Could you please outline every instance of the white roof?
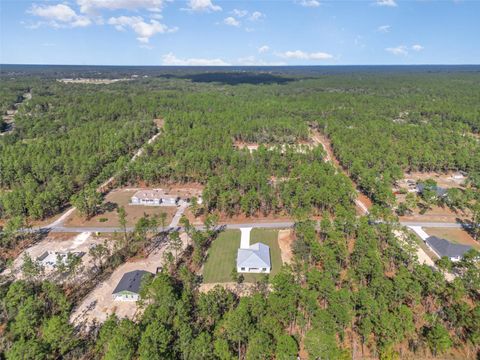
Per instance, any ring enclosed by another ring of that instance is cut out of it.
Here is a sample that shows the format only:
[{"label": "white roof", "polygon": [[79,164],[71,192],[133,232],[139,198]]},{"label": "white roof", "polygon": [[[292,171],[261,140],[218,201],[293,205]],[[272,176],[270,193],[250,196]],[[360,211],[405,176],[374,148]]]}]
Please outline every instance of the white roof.
[{"label": "white roof", "polygon": [[131,198],[135,198],[145,200],[155,200],[164,198],[176,198],[176,196],[174,195],[168,195],[161,189],[154,189],[150,190],[141,190],[136,192]]},{"label": "white roof", "polygon": [[252,245],[247,249],[238,248],[237,257],[237,267],[242,268],[271,268],[270,257],[270,247],[262,243],[257,243]]}]

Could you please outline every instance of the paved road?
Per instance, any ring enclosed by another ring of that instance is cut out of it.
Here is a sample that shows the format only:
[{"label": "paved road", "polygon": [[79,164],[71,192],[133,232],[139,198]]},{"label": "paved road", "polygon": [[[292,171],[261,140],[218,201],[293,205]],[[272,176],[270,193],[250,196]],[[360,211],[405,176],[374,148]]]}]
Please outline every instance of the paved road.
[{"label": "paved road", "polygon": [[[36,228],[33,230],[41,230],[53,232],[68,232],[72,233],[91,232],[109,233],[122,232],[124,228],[116,227],[66,227],[62,225],[55,226],[48,226],[41,228]],[[246,223],[224,224],[219,224],[219,226],[225,226],[226,229],[238,229],[247,227],[258,228],[266,228],[277,229],[293,227],[294,223],[293,221],[284,221],[280,222],[264,222]],[[462,224],[458,223],[419,222],[400,222],[401,225],[410,227],[414,226],[418,227],[439,228],[462,228]],[[176,226],[171,226],[166,229],[167,231],[176,228],[181,228]],[[133,231],[133,227],[127,227],[127,231]],[[203,226],[196,226],[197,229],[203,229]]]},{"label": "paved road", "polygon": [[[58,226],[54,227],[50,227],[37,228],[33,230],[41,230],[59,233],[70,233],[93,232],[106,233],[123,232],[123,228],[117,227],[73,227]],[[271,222],[263,223],[259,222],[255,223],[224,224],[219,224],[218,227],[223,227],[223,226],[227,229],[238,229],[246,227],[257,228],[270,228],[274,229],[279,228],[288,228],[293,226],[295,222],[288,221],[284,222]],[[171,226],[165,229],[167,231],[175,229],[183,229],[180,227],[173,227]],[[196,226],[194,227],[200,230],[204,229],[204,226]],[[134,227],[127,227],[127,231],[133,231]],[[159,232],[163,229],[159,228]]]},{"label": "paved road", "polygon": [[410,227],[420,227],[441,228],[461,228],[468,227],[468,225],[466,225],[459,223],[439,222],[400,222],[402,225]]}]

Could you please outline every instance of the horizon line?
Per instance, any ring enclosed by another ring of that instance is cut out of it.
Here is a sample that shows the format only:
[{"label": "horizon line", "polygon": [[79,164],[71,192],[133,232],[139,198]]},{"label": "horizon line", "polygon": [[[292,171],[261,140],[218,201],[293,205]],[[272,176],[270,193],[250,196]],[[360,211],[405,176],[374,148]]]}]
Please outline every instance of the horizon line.
[{"label": "horizon line", "polygon": [[56,64],[24,63],[0,63],[0,67],[3,66],[87,66],[110,67],[162,67],[169,68],[176,67],[189,68],[193,67],[214,68],[230,68],[234,67],[251,68],[258,67],[269,68],[300,67],[337,67],[360,66],[400,66],[404,67],[413,66],[480,66],[480,63],[429,63],[407,64],[312,64],[308,65],[302,64],[278,65],[161,65],[163,64],[150,65],[126,64],[128,65],[112,64]]}]

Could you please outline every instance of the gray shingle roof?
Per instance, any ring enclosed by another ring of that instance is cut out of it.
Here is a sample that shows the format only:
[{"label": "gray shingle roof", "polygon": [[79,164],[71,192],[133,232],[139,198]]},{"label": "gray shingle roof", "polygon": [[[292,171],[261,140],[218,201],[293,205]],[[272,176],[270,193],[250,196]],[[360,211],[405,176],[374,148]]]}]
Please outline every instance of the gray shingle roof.
[{"label": "gray shingle roof", "polygon": [[257,243],[252,245],[247,249],[238,249],[237,258],[237,267],[254,268],[271,268],[270,257],[270,247],[262,243]]},{"label": "gray shingle roof", "polygon": [[153,274],[147,271],[139,270],[129,272],[125,273],[118,284],[114,290],[112,294],[116,294],[123,291],[127,291],[133,293],[138,294],[140,289],[141,281],[144,275],[148,274],[153,275]]},{"label": "gray shingle roof", "polygon": [[470,247],[472,246],[456,244],[452,243],[445,239],[439,238],[435,236],[430,236],[425,240],[427,244],[435,250],[436,253],[442,257],[445,256],[451,258],[457,257],[461,257],[472,248]]}]

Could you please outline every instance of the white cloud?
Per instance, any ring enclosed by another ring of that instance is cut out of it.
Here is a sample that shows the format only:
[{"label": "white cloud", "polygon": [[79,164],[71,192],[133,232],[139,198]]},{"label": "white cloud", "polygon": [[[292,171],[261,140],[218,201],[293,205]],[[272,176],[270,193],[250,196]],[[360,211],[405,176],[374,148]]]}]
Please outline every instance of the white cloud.
[{"label": "white cloud", "polygon": [[239,18],[246,17],[244,16],[248,15],[248,11],[246,10],[241,10],[235,9],[230,13],[232,14],[236,17]]},{"label": "white cloud", "polygon": [[295,2],[304,7],[318,7],[320,6],[320,2],[317,0],[296,0]]},{"label": "white cloud", "polygon": [[234,26],[236,27],[240,26],[240,22],[236,19],[233,17],[228,17],[223,20],[223,23],[230,26]]},{"label": "white cloud", "polygon": [[377,32],[386,33],[390,32],[391,26],[389,25],[382,25],[377,28]]},{"label": "white cloud", "polygon": [[287,51],[283,53],[277,54],[281,57],[290,59],[311,60],[325,60],[332,59],[333,55],[323,52],[318,52],[308,53],[300,50],[297,50],[293,51]]},{"label": "white cloud", "polygon": [[183,59],[177,58],[172,52],[162,56],[162,65],[173,66],[226,66],[230,65],[230,64],[221,59],[217,58],[213,59],[191,58]]},{"label": "white cloud", "polygon": [[34,4],[27,12],[33,15],[44,19],[48,22],[36,24],[38,26],[44,24],[54,27],[60,28],[61,27],[83,27],[87,26],[91,24],[91,20],[85,16],[79,15],[70,7],[64,4],[50,5],[36,5]]},{"label": "white cloud", "polygon": [[375,5],[379,6],[396,7],[397,5],[396,1],[394,0],[376,0]]},{"label": "white cloud", "polygon": [[246,66],[277,66],[286,65],[286,63],[284,62],[270,62],[260,59],[258,59],[254,56],[248,56],[246,57],[237,59],[236,63],[237,65]]},{"label": "white cloud", "polygon": [[264,17],[265,17],[265,15],[258,11],[254,11],[249,18],[249,20],[254,21],[256,21]]},{"label": "white cloud", "polygon": [[77,3],[80,7],[80,11],[84,13],[94,13],[96,10],[101,9],[115,10],[124,9],[130,10],[141,9],[147,9],[151,11],[160,11],[163,7],[167,0],[77,0]]},{"label": "white cloud", "polygon": [[211,0],[189,0],[188,2],[188,6],[187,10],[196,11],[220,11],[223,9],[219,6],[213,4]]},{"label": "white cloud", "polygon": [[419,44],[414,44],[416,45],[412,45],[411,49],[412,47],[413,50],[418,52],[423,50],[424,48],[423,46]]},{"label": "white cloud", "polygon": [[262,46],[257,49],[259,53],[265,53],[269,51],[270,49],[271,48],[267,45],[264,45]]},{"label": "white cloud", "polygon": [[144,21],[142,17],[136,16],[129,17],[127,16],[121,16],[119,17],[112,17],[108,20],[108,24],[115,26],[116,30],[123,31],[127,27],[131,28],[137,35],[137,40],[143,43],[148,43],[151,37],[158,33],[166,33],[175,32],[179,28],[171,28],[155,20],[152,20],[148,23]]},{"label": "white cloud", "polygon": [[404,56],[408,55],[408,51],[407,47],[403,45],[400,45],[396,47],[389,47],[385,49],[388,52],[396,56]]}]

